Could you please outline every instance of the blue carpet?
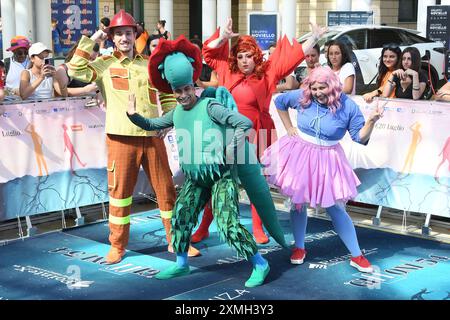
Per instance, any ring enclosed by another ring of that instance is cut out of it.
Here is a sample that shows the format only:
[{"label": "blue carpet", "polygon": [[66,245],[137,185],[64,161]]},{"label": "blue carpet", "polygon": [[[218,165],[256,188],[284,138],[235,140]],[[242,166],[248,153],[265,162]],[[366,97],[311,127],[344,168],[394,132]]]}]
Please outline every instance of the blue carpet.
[{"label": "blue carpet", "polygon": [[[374,300],[412,299],[439,300],[450,299],[450,245],[428,240],[378,231],[367,228],[357,228],[360,246],[376,269],[375,274],[365,275],[350,266],[346,249],[332,228],[331,221],[311,218],[308,222],[307,257],[303,265],[297,266],[289,264],[290,251],[283,249],[272,241],[266,245],[260,246],[260,251],[269,261],[271,269],[265,285],[255,288],[245,288],[244,283],[251,273],[251,264],[237,257],[235,252],[219,240],[214,223],[210,229],[210,238],[196,245],[202,252],[203,256],[189,259],[193,271],[189,276],[163,281],[152,278],[156,273],[173,263],[175,256],[166,251],[167,247],[164,230],[157,210],[133,215],[129,250],[121,263],[113,266],[104,265],[103,257],[109,250],[107,223],[103,222],[42,235],[27,239],[14,241],[0,248],[0,299],[104,299],[137,300],[146,299],[193,300],[202,299],[225,300],[251,300],[255,299],[308,300],[351,300],[355,299]],[[292,240],[287,213],[280,212],[279,216],[288,241]],[[249,206],[241,205],[242,222],[250,231],[251,223]]]}]

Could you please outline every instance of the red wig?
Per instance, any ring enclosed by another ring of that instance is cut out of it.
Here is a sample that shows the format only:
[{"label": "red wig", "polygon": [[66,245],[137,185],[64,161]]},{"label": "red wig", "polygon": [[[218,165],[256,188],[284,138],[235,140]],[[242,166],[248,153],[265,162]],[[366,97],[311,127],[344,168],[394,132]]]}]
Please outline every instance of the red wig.
[{"label": "red wig", "polygon": [[230,52],[230,56],[228,60],[231,72],[235,73],[240,72],[237,61],[237,56],[239,52],[251,52],[253,55],[253,59],[255,64],[255,68],[253,72],[260,80],[264,75],[268,66],[269,62],[263,60],[263,54],[261,50],[257,44],[254,38],[248,35],[244,35],[239,37],[237,43],[232,47]]}]

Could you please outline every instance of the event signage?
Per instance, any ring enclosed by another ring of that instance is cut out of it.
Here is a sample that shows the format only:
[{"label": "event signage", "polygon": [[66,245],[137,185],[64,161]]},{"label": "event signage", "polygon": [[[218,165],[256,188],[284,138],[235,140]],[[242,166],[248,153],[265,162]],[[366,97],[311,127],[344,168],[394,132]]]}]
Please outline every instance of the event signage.
[{"label": "event signage", "polygon": [[450,31],[450,6],[439,5],[441,6],[427,6],[427,16],[426,33],[426,37],[434,41],[438,41],[443,43],[446,50],[450,49],[449,45]]},{"label": "event signage", "polygon": [[51,0],[52,18],[58,21],[57,27],[60,33],[60,38],[62,49],[66,53],[81,37],[81,35],[91,36],[96,31],[98,18],[97,14],[98,10],[98,0]]},{"label": "event signage", "polygon": [[249,35],[255,38],[256,41],[261,49],[262,50],[268,50],[269,46],[277,41],[279,32],[279,16],[277,12],[250,12],[248,15],[248,25]]},{"label": "event signage", "polygon": [[327,26],[348,25],[360,25],[373,24],[374,22],[373,11],[327,11]]},{"label": "event signage", "polygon": [[[72,98],[33,103],[35,102],[6,105],[0,105],[0,141],[2,158],[0,162],[0,221],[25,216],[62,210],[96,204],[109,201],[107,185],[105,130],[105,110],[98,107],[88,107],[90,99],[84,98]],[[178,152],[173,146],[173,133],[169,132],[165,140],[172,172],[177,173],[179,169],[178,163],[172,155]],[[143,171],[141,170],[135,190],[134,195],[154,194]]]}]

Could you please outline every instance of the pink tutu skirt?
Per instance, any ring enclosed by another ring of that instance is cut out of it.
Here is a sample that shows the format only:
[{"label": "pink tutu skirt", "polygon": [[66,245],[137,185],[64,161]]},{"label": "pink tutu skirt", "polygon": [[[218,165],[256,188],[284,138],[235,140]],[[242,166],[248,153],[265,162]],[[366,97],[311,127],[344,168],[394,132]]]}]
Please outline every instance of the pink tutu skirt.
[{"label": "pink tutu skirt", "polygon": [[357,196],[357,187],[360,182],[349,163],[342,148],[339,143],[332,146],[321,146],[306,141],[299,137],[292,137],[285,135],[268,148],[261,159],[269,183],[279,188],[282,193],[290,198],[292,203],[299,204],[309,203],[311,207],[319,206],[326,208],[334,205],[337,201],[345,202]]}]

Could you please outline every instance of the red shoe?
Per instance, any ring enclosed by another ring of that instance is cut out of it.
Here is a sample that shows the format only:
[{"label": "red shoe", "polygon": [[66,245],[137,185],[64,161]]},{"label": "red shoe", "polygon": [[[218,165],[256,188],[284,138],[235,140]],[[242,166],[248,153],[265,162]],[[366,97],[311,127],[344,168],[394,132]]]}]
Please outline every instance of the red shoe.
[{"label": "red shoe", "polygon": [[360,271],[360,272],[371,273],[374,271],[369,261],[362,255],[359,255],[361,256],[351,258],[350,265],[354,267]]},{"label": "red shoe", "polygon": [[291,264],[303,264],[304,260],[304,259],[306,256],[306,252],[304,249],[298,248],[294,248],[292,252],[292,254],[290,258]]},{"label": "red shoe", "polygon": [[256,243],[261,244],[265,244],[269,242],[269,238],[267,236],[264,232],[254,232],[254,236]]},{"label": "red shoe", "polygon": [[199,228],[191,237],[191,243],[197,243],[209,237],[209,231],[207,230],[206,232],[202,231]]}]

